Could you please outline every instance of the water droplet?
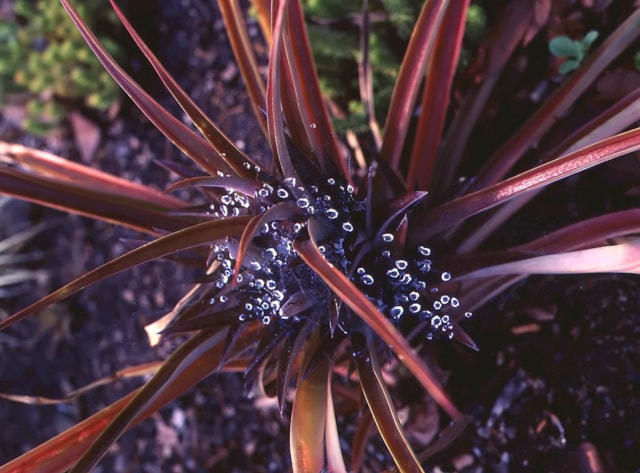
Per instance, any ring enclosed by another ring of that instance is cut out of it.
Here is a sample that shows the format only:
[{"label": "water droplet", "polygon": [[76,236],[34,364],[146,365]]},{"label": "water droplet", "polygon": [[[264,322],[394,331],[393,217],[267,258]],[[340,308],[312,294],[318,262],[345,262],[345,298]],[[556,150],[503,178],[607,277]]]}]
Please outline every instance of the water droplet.
[{"label": "water droplet", "polygon": [[444,324],[448,324],[450,320],[450,319],[449,315],[443,315],[442,317],[442,321]]},{"label": "water droplet", "polygon": [[428,340],[432,340],[433,339],[433,335],[430,331],[426,336],[426,337]]},{"label": "water droplet", "polygon": [[342,225],[343,230],[347,232],[352,232],[354,229],[353,225],[349,222],[344,222]]},{"label": "water droplet", "polygon": [[433,316],[431,320],[431,324],[434,329],[438,329],[441,326],[442,322],[441,318],[438,316]]},{"label": "water droplet", "polygon": [[368,286],[373,285],[375,281],[373,277],[374,276],[372,276],[368,274],[364,274],[361,278],[362,283]]},{"label": "water droplet", "polygon": [[264,198],[268,197],[269,195],[269,191],[266,189],[263,188],[258,190],[258,196]]},{"label": "water droplet", "polygon": [[335,186],[336,182],[334,178],[328,178],[327,181],[328,184],[333,186],[334,184]]},{"label": "water droplet", "polygon": [[274,292],[273,290],[273,295],[277,300],[282,301],[284,298],[284,294],[283,292],[279,290],[275,290]]},{"label": "water droplet", "polygon": [[219,298],[220,302],[223,303],[227,302],[228,301],[228,297],[225,295],[220,295]]},{"label": "water droplet", "polygon": [[401,270],[407,269],[408,263],[406,260],[401,260],[401,259],[395,262],[396,267]]},{"label": "water droplet", "polygon": [[238,316],[238,318],[240,322],[244,322],[246,319],[247,318],[246,314],[242,313]]},{"label": "water droplet", "polygon": [[382,236],[383,241],[389,243],[393,241],[394,239],[394,235],[390,233],[384,233]]},{"label": "water droplet", "polygon": [[417,301],[418,300],[420,296],[418,292],[414,291],[409,294],[409,300],[413,301]]},{"label": "water droplet", "polygon": [[265,251],[265,256],[273,260],[274,259],[275,259],[277,255],[277,250],[276,252],[275,248],[267,248]]},{"label": "water droplet", "polygon": [[275,281],[271,279],[266,281],[266,285],[267,289],[272,290],[276,289],[277,285],[276,281]]},{"label": "water droplet", "polygon": [[442,306],[441,302],[438,301],[434,301],[433,304],[434,309],[437,310],[441,309],[442,307]]},{"label": "water droplet", "polygon": [[471,313],[473,312],[468,312],[470,311],[466,312],[464,313],[466,314],[464,314],[466,318],[471,318],[473,314]]},{"label": "water droplet", "polygon": [[446,295],[442,295],[440,298],[440,302],[444,305],[448,304],[450,301],[450,296]]},{"label": "water droplet", "polygon": [[253,305],[251,303],[247,302],[246,304],[245,302],[245,309],[248,311],[252,311],[253,309]]},{"label": "water droplet", "polygon": [[400,318],[404,312],[404,308],[401,306],[395,306],[390,309],[390,315],[396,320]]},{"label": "water droplet", "polygon": [[348,193],[352,194],[354,191],[354,187],[351,185],[347,185],[346,189]]},{"label": "water droplet", "polygon": [[400,273],[398,269],[397,268],[393,268],[389,270],[386,272],[387,276],[394,279],[399,277]]},{"label": "water droplet", "polygon": [[254,260],[252,261],[251,261],[249,265],[251,269],[258,271],[260,270],[262,266],[261,265],[258,261]]},{"label": "water droplet", "polygon": [[285,199],[289,197],[289,194],[287,190],[283,189],[278,189],[277,192],[277,196],[282,199]]},{"label": "water droplet", "polygon": [[308,126],[310,126],[310,128],[315,129],[317,128],[317,124],[316,123],[312,123]]},{"label": "water droplet", "polygon": [[404,285],[408,285],[412,280],[412,279],[411,275],[407,274],[404,274],[400,282]]},{"label": "water droplet", "polygon": [[384,250],[383,252],[382,250],[382,256],[386,258],[390,258],[391,254],[392,253],[388,250]]},{"label": "water droplet", "polygon": [[444,281],[449,281],[451,278],[451,274],[447,272],[443,272],[441,276],[441,279]]},{"label": "water droplet", "polygon": [[283,180],[284,184],[290,187],[295,187],[296,183],[296,179],[292,177],[288,177],[290,178],[286,178]]},{"label": "water droplet", "polygon": [[421,255],[426,256],[430,256],[431,252],[430,248],[421,245],[419,246],[418,247],[418,251]]},{"label": "water droplet", "polygon": [[255,287],[259,289],[263,288],[265,285],[265,281],[262,279],[257,279],[253,282],[255,282]]},{"label": "water droplet", "polygon": [[212,297],[209,300],[209,304],[211,305],[215,304],[215,299],[216,298]]},{"label": "water droplet", "polygon": [[418,303],[414,303],[409,306],[409,311],[414,314],[419,312],[421,309],[421,305]]},{"label": "water droplet", "polygon": [[457,298],[453,297],[452,297],[450,302],[452,307],[456,308],[459,307],[459,300]]},{"label": "water droplet", "polygon": [[262,323],[265,325],[269,325],[270,321],[271,323],[271,318],[268,316],[266,315],[262,317]]},{"label": "water droplet", "polygon": [[331,220],[332,220],[336,219],[339,215],[338,211],[332,208],[330,208],[326,210],[325,215]]},{"label": "water droplet", "polygon": [[308,207],[309,207],[309,200],[306,198],[299,198],[296,202],[296,204],[299,208],[304,209]]},{"label": "water droplet", "polygon": [[326,247],[324,245],[320,245],[318,248],[318,249],[321,254],[325,254],[326,250]]},{"label": "water droplet", "polygon": [[226,205],[230,205],[234,202],[233,201],[230,195],[223,195],[221,198],[221,202]]}]

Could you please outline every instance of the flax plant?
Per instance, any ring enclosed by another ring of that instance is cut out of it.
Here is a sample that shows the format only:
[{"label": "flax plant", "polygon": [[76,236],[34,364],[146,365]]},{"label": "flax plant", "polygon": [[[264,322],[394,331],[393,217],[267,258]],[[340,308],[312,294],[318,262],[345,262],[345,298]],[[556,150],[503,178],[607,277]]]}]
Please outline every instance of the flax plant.
[{"label": "flax plant", "polygon": [[[61,2],[100,62],[147,117],[193,162],[193,171],[163,193],[40,151],[8,143],[0,144],[0,191],[19,198],[135,229],[148,236],[150,241],[89,272],[0,322],[3,329],[112,275],[144,263],[184,251],[199,259],[202,277],[170,312],[147,328],[153,344],[176,333],[190,335],[138,390],[0,468],[0,472],[89,472],[122,433],[217,370],[238,371],[275,398],[283,415],[290,415],[290,451],[294,472],[361,471],[366,448],[375,426],[400,472],[421,472],[427,458],[453,440],[469,420],[451,400],[422,348],[438,338],[478,348],[461,326],[474,309],[530,274],[577,272],[638,272],[640,209],[636,208],[600,215],[562,228],[514,247],[482,251],[482,244],[549,184],[640,149],[640,129],[630,127],[640,118],[640,90],[622,98],[580,127],[534,166],[520,172],[523,156],[539,142],[617,56],[623,53],[640,35],[640,10],[636,10],[595,48],[528,120],[461,185],[462,161],[471,134],[505,64],[522,39],[517,25],[531,20],[533,1],[508,1],[505,18],[485,39],[486,60],[463,101],[454,108],[451,99],[469,0],[426,0],[416,21],[385,118],[369,147],[350,150],[332,128],[330,111],[321,93],[299,0],[252,1],[270,51],[266,78],[261,75],[237,1],[218,1],[235,56],[271,154],[260,158],[243,153],[192,101],[144,43],[113,1],[111,5],[168,90],[190,119],[197,132],[167,112],[118,65],[87,26],[69,0]],[[405,433],[386,380],[399,375],[398,365],[418,381],[449,421],[439,437],[425,449],[415,452]],[[350,452],[343,451],[336,403],[341,400],[341,415],[360,412]],[[362,54],[361,93],[366,110],[373,111],[369,61]],[[202,201],[186,202],[170,193],[185,187],[197,189]],[[367,21],[364,13],[361,32],[366,45]],[[350,166],[349,157],[357,152],[362,158]],[[291,407],[286,403],[289,390],[293,390]],[[376,116],[367,119],[376,129]]]}]

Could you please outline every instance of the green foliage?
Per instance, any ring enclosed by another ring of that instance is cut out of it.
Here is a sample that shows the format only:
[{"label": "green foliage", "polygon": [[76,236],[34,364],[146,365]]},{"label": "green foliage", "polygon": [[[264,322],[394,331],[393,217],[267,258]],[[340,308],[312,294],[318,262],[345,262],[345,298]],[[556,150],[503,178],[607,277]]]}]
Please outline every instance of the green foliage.
[{"label": "green foliage", "polygon": [[593,30],[587,33],[582,40],[573,40],[566,36],[558,36],[552,39],[549,43],[549,50],[553,56],[566,60],[560,66],[558,70],[559,74],[567,74],[577,69],[583,61],[592,45],[598,37],[598,32]]},{"label": "green foliage", "polygon": [[485,11],[479,4],[471,4],[468,9],[467,13],[465,35],[466,39],[472,42],[478,42],[484,34],[487,26],[487,16]]},{"label": "green foliage", "polygon": [[[307,28],[317,66],[323,79],[322,84],[324,93],[331,99],[342,106],[349,114],[343,119],[334,122],[340,133],[349,128],[359,133],[368,129],[366,115],[362,109],[353,114],[352,110],[360,104],[359,97],[357,64],[361,56],[359,41],[359,30],[355,24],[342,28],[312,25]],[[408,27],[409,32],[416,16],[410,16],[406,9],[399,8],[388,14],[391,20],[383,25],[372,25],[370,39],[370,60],[373,74],[374,94],[376,98],[376,110],[378,114],[385,114],[388,102],[400,63],[400,57],[391,49],[388,39],[382,36],[387,33],[384,27],[390,26],[398,36],[405,36],[402,32]],[[329,22],[342,20],[361,13],[360,4],[340,1],[327,1],[308,0],[304,2],[305,14],[309,17]],[[402,1],[383,2],[392,8],[408,2]]]},{"label": "green foliage", "polygon": [[[120,92],[118,87],[91,52],[58,0],[41,0],[34,2],[27,0],[16,0],[14,8],[15,19],[0,21],[0,40],[4,46],[0,49],[0,99],[11,93],[28,92],[26,129],[33,133],[42,134],[59,125],[66,115],[68,108],[81,104],[97,110],[105,110],[119,98]],[[105,8],[105,3],[100,0],[87,0],[78,7],[95,29],[100,31],[98,20],[115,26],[117,21],[111,10]],[[117,56],[121,55],[119,46],[110,38],[101,36],[102,41],[110,52]]]},{"label": "green foliage", "polygon": [[[341,133],[348,129],[360,133],[368,130],[367,118],[359,96],[357,66],[361,56],[359,41],[359,30],[354,22],[350,27],[329,27],[311,24],[307,27],[314,55],[320,74],[323,91],[327,96],[342,106],[348,114],[345,118],[333,121],[337,129]],[[404,49],[393,44],[399,41],[408,41],[422,4],[411,0],[382,0],[382,4],[385,21],[372,21],[369,39],[369,52],[372,71],[376,116],[386,116],[389,103]],[[345,19],[362,14],[360,2],[305,0],[303,4],[307,17],[317,20],[321,19],[323,23],[350,23]],[[487,16],[481,5],[473,4],[468,9],[465,39],[473,43],[480,40],[487,26]],[[465,66],[468,61],[468,52],[464,48],[461,57],[461,66]],[[379,10],[371,10],[372,15]]]}]

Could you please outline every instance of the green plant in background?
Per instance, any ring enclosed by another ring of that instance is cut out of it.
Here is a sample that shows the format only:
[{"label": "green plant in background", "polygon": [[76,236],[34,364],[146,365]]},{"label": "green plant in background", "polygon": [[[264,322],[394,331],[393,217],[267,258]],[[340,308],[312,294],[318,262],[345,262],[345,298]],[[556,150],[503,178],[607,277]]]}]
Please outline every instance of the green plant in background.
[{"label": "green plant in background", "polygon": [[[0,20],[0,100],[6,101],[8,94],[22,92],[28,93],[27,115],[24,125],[26,130],[35,134],[43,134],[58,126],[67,117],[69,110],[81,104],[92,109],[105,110],[120,98],[120,90],[86,45],[58,0],[16,0],[14,7],[15,18]],[[103,0],[88,0],[78,7],[94,29],[99,25],[114,28],[117,23],[112,11],[106,9]],[[109,51],[117,57],[121,56],[119,46],[107,36],[102,35],[101,39]]]},{"label": "green plant in background", "polygon": [[[406,45],[420,10],[420,2],[408,0],[384,0],[368,8],[369,24],[366,28],[362,20],[362,7],[359,2],[303,0],[305,16],[312,21],[307,28],[314,57],[319,71],[321,86],[324,94],[342,107],[347,116],[333,120],[338,132],[349,130],[359,133],[367,132],[369,128],[367,112],[360,96],[358,76],[358,65],[362,63],[363,57],[361,34],[365,34],[368,42],[368,63],[371,69],[373,95],[375,99],[375,114],[385,117],[404,50],[400,45]],[[474,3],[468,8],[465,39],[473,44],[480,40],[486,27],[486,13],[480,5]],[[470,51],[465,48],[461,53],[460,63],[463,67],[469,62]]]},{"label": "green plant in background", "polygon": [[[640,272],[640,210],[637,206],[592,217],[534,237],[515,246],[485,245],[490,238],[505,229],[523,205],[552,183],[640,149],[640,128],[632,128],[640,116],[640,90],[625,96],[549,150],[538,146],[559,117],[567,113],[603,70],[638,39],[639,8],[593,53],[593,60],[570,77],[517,131],[506,133],[500,146],[490,158],[476,151],[471,136],[496,82],[488,75],[474,86],[454,119],[447,121],[469,1],[426,1],[418,17],[392,93],[380,146],[367,154],[364,164],[353,166],[333,127],[319,86],[300,2],[253,0],[270,52],[266,84],[250,45],[245,20],[235,0],[218,1],[257,119],[271,153],[245,155],[193,102],[167,72],[113,3],[113,7],[167,88],[201,134],[186,126],[141,89],[108,53],[68,0],[61,1],[102,63],[147,117],[192,160],[194,167],[167,191],[188,187],[200,192],[195,203],[20,145],[0,143],[0,191],[16,197],[129,227],[147,234],[150,241],[86,274],[0,322],[0,330],[121,271],[183,251],[199,264],[202,276],[168,314],[147,327],[152,344],[177,333],[191,336],[161,363],[143,387],[0,468],[0,473],[22,471],[89,472],[124,431],[218,370],[240,371],[266,394],[275,397],[282,413],[287,409],[287,390],[294,389],[291,411],[290,450],[294,473],[361,471],[372,432],[377,430],[400,472],[421,472],[426,461],[452,441],[470,421],[447,395],[442,378],[427,365],[423,349],[435,338],[477,348],[462,326],[471,311],[533,273]],[[434,442],[415,448],[405,434],[394,400],[386,382],[412,375],[451,421]],[[519,29],[503,28],[487,39],[487,69],[498,76],[519,44]],[[356,424],[347,469],[337,416],[349,416]],[[520,0],[502,21],[531,23]],[[460,165],[466,149],[474,157],[473,180]],[[531,168],[522,157],[535,147],[539,164]]]},{"label": "green plant in background", "polygon": [[565,60],[558,68],[559,74],[567,74],[577,69],[582,63],[588,52],[593,44],[597,39],[599,35],[597,31],[591,30],[580,40],[574,40],[564,35],[553,38],[549,43],[549,50],[554,56]]}]

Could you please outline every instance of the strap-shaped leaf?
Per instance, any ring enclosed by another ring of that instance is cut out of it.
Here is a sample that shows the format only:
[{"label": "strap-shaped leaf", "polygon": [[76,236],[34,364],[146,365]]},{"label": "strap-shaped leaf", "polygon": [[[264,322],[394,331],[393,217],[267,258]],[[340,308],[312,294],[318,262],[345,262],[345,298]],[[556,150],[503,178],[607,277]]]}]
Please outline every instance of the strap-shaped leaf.
[{"label": "strap-shaped leaf", "polygon": [[[8,463],[0,467],[0,473],[66,473],[110,422],[129,405],[142,388],[140,388],[55,437]],[[193,351],[193,358],[179,366],[175,377],[159,391],[151,403],[131,420],[129,427],[139,423],[166,404],[182,394],[215,370],[220,359],[222,335],[210,335],[206,340],[195,339],[191,344],[192,346],[201,340],[202,344]],[[164,363],[171,365],[171,357]],[[184,351],[176,359],[184,355]],[[186,346],[187,350],[194,347]]]},{"label": "strap-shaped leaf", "polygon": [[171,213],[171,207],[160,206],[155,202],[134,197],[125,193],[90,185],[38,174],[18,168],[0,168],[0,191],[5,194],[45,206],[125,226],[148,234],[157,235],[159,229],[167,231],[182,229],[190,223],[188,219]]},{"label": "strap-shaped leaf", "polygon": [[62,4],[89,46],[111,76],[153,124],[181,150],[195,162],[214,176],[219,170],[225,173],[231,173],[232,169],[219,155],[212,145],[192,131],[170,114],[135,82],[115,61],[88,27],[77,11],[72,5],[70,0],[61,0]]},{"label": "strap-shaped leaf", "polygon": [[632,15],[627,18],[579,68],[549,97],[535,113],[496,153],[479,172],[472,184],[471,190],[477,190],[492,184],[505,176],[521,156],[552,127],[555,123],[593,83],[594,81],[611,62],[640,36],[640,29],[637,25],[640,21],[640,7]]},{"label": "strap-shaped leaf", "polygon": [[424,77],[424,72],[436,39],[437,27],[442,19],[448,0],[427,0],[424,5],[417,21],[401,66],[396,83],[394,87],[390,104],[384,127],[383,143],[380,155],[395,169],[399,168],[401,154],[411,118],[414,111],[415,101]]},{"label": "strap-shaped leaf", "polygon": [[[89,473],[111,446],[119,437],[135,420],[166,388],[171,386],[171,382],[176,380],[180,373],[187,369],[205,353],[220,343],[219,331],[202,331],[180,346],[166,361],[149,381],[142,387],[99,435],[89,448],[68,473]],[[210,366],[212,372],[214,367]]]},{"label": "strap-shaped leaf", "polygon": [[414,226],[409,244],[418,244],[441,231],[459,223],[476,214],[494,207],[526,193],[543,187],[595,166],[640,149],[640,127],[627,132],[619,134],[549,162],[476,192],[461,197],[424,213],[414,214],[417,225]]},{"label": "strap-shaped leaf", "polygon": [[286,65],[285,72],[290,75],[291,92],[296,99],[298,114],[287,114],[289,129],[297,129],[299,134],[303,133],[307,136],[311,149],[305,151],[310,152],[326,171],[326,167],[323,163],[326,155],[330,158],[337,169],[341,170],[344,178],[349,182],[351,177],[330,119],[320,87],[315,63],[313,59],[300,0],[294,0],[289,2],[286,21],[285,52]]},{"label": "strap-shaped leaf", "polygon": [[358,355],[354,357],[357,368],[361,386],[370,411],[380,434],[395,462],[403,473],[420,473],[424,472],[418,460],[405,435],[392,400],[383,380],[377,353],[368,342]]},{"label": "strap-shaped leaf", "polygon": [[437,379],[422,359],[416,354],[407,341],[389,321],[357,287],[342,273],[326,260],[314,244],[309,240],[296,242],[294,246],[306,264],[314,270],[333,292],[359,316],[393,351],[407,368],[423,386],[440,406],[454,419],[458,418],[461,414],[444,392]]},{"label": "strap-shaped leaf", "polygon": [[271,207],[266,211],[253,217],[246,227],[239,242],[233,280],[234,284],[237,283],[237,278],[240,272],[246,253],[254,238],[263,226],[274,221],[289,219],[301,213],[301,211],[294,202],[284,201]]},{"label": "strap-shaped leaf", "polygon": [[106,278],[141,264],[183,250],[199,246],[224,237],[241,233],[251,217],[243,216],[202,223],[167,235],[159,238],[125,254],[83,275],[45,297],[0,322],[0,330],[24,318],[68,297],[93,284]]},{"label": "strap-shaped leaf", "polygon": [[[272,151],[275,156],[285,178],[294,179],[297,186],[302,184],[293,165],[287,145],[284,128],[284,117],[282,111],[282,95],[281,72],[282,67],[283,29],[289,0],[282,0],[278,4],[275,14],[275,20],[273,24],[273,40],[270,50],[267,89],[267,110],[268,136]],[[292,191],[297,192],[295,185]]]},{"label": "strap-shaped leaf", "polygon": [[[331,362],[325,358],[307,377],[299,377],[295,395],[291,417],[290,440],[290,451],[294,473],[323,472],[324,462],[324,439],[327,410],[327,386],[330,373]],[[306,365],[307,357],[306,355],[302,365]],[[315,350],[306,350],[307,355]]]},{"label": "strap-shaped leaf", "polygon": [[640,239],[634,239],[624,243],[562,253],[558,253],[535,257],[507,263],[485,267],[462,276],[460,278],[478,278],[516,274],[559,274],[594,273],[640,273]]},{"label": "strap-shaped leaf", "polygon": [[426,76],[422,100],[422,112],[418,120],[416,135],[412,148],[407,179],[407,189],[428,189],[436,168],[442,134],[449,109],[449,104],[453,80],[458,64],[458,60],[461,48],[469,0],[451,0],[448,5],[442,21],[438,26],[434,48],[429,64],[429,70]]},{"label": "strap-shaped leaf", "polygon": [[326,388],[327,392],[326,401],[326,414],[325,437],[326,461],[328,471],[334,473],[348,473],[345,464],[340,445],[340,436],[338,431],[333,399],[331,376],[329,372]]},{"label": "strap-shaped leaf", "polygon": [[234,0],[220,0],[218,3],[233,52],[248,91],[254,113],[266,137],[267,131],[266,121],[262,111],[266,105],[265,90],[265,85],[260,73],[240,7],[240,3]]},{"label": "strap-shaped leaf", "polygon": [[192,100],[162,65],[158,59],[142,40],[118,7],[114,0],[110,0],[112,7],[120,20],[136,44],[150,63],[163,83],[196,127],[215,149],[222,160],[226,162],[238,175],[245,176],[252,175],[254,163],[250,158],[236,147],[232,140],[227,137]]}]

